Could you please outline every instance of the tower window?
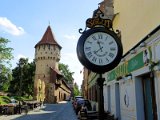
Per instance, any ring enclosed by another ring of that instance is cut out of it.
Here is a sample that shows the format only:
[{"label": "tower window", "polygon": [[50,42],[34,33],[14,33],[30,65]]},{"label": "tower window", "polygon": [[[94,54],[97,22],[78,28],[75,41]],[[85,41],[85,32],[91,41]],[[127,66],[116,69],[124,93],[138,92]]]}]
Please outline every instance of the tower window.
[{"label": "tower window", "polygon": [[50,45],[48,45],[48,49],[50,50]]}]

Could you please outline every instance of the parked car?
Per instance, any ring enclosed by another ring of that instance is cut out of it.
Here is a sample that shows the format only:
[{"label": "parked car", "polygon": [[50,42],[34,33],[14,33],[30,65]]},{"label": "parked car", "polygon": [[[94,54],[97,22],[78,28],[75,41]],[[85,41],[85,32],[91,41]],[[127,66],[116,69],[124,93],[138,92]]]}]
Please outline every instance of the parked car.
[{"label": "parked car", "polygon": [[75,109],[76,103],[78,99],[83,99],[83,96],[75,96],[74,100],[72,102],[74,110]]},{"label": "parked car", "polygon": [[75,99],[83,98],[83,96],[75,96]]},{"label": "parked car", "polygon": [[79,99],[79,101],[78,99],[76,103],[75,110],[76,114],[78,114],[78,113],[81,109],[82,107],[86,107],[87,110],[90,111],[92,110],[91,104],[89,100],[87,99]]},{"label": "parked car", "polygon": [[14,105],[18,104],[18,101],[12,97],[11,96],[10,103],[7,104]]}]

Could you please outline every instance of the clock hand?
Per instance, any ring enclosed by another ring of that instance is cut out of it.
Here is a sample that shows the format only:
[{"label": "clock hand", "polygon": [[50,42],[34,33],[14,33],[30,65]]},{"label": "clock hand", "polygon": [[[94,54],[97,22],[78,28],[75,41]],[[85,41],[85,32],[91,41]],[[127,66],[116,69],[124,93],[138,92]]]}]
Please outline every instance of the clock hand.
[{"label": "clock hand", "polygon": [[104,47],[100,47],[98,50],[94,51],[96,53],[101,50],[102,53],[102,48]]},{"label": "clock hand", "polygon": [[100,45],[100,41],[97,41],[97,45],[98,44],[101,51],[102,53],[102,48],[104,48]]}]

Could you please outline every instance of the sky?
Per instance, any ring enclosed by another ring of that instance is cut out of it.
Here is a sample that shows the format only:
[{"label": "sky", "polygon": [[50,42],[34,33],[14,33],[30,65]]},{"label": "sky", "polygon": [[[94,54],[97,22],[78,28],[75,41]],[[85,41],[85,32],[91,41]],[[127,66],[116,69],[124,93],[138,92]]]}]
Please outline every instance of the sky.
[{"label": "sky", "polygon": [[69,70],[75,74],[73,76],[76,83],[80,86],[83,79],[83,74],[79,72],[82,71],[83,67],[79,61],[77,57],[76,50],[77,42],[81,34],[78,31],[80,28],[85,29],[85,23],[87,19],[92,17],[93,11],[97,9],[99,4],[103,0],[1,0],[0,15],[0,37],[6,38],[11,41],[6,46],[14,49],[12,53],[15,59],[11,60],[12,68],[16,67],[16,62],[17,64],[20,57],[29,58],[29,62],[33,61],[35,53],[35,49],[34,46],[40,41],[46,30],[49,24],[50,25],[53,33],[58,44],[62,46],[61,53],[61,58],[60,63],[63,63],[69,66]]}]

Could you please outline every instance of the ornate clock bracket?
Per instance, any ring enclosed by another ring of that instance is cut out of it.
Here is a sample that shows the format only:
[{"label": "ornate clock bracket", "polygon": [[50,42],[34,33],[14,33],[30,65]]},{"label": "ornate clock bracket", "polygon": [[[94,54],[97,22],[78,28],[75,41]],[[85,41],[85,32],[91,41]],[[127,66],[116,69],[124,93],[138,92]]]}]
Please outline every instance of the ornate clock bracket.
[{"label": "ornate clock bracket", "polygon": [[[93,17],[92,18],[88,18],[86,21],[86,26],[84,30],[81,28],[79,29],[79,33],[82,34],[87,30],[87,28],[101,27],[105,27],[103,28],[108,29],[114,32],[112,25],[112,20],[108,19],[105,19],[104,16],[105,16],[103,12],[101,11],[99,7],[97,7],[99,8],[95,10],[93,14]],[[121,34],[120,30],[116,30],[116,32],[115,32],[120,39],[121,41]]]}]

